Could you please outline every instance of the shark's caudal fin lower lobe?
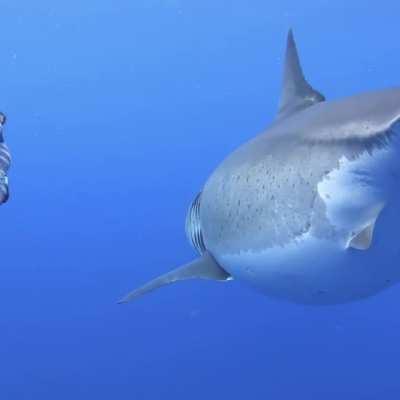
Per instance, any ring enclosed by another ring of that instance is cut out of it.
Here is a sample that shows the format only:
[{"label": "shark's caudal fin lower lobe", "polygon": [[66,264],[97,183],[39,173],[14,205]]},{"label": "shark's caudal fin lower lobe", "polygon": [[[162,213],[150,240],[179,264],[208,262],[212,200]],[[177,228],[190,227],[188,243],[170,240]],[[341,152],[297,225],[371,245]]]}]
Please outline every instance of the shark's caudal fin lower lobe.
[{"label": "shark's caudal fin lower lobe", "polygon": [[201,257],[189,263],[171,271],[154,279],[123,297],[118,303],[127,303],[147,293],[166,285],[168,285],[177,281],[191,279],[205,279],[223,281],[231,279],[230,275],[220,267],[211,255],[206,251]]}]

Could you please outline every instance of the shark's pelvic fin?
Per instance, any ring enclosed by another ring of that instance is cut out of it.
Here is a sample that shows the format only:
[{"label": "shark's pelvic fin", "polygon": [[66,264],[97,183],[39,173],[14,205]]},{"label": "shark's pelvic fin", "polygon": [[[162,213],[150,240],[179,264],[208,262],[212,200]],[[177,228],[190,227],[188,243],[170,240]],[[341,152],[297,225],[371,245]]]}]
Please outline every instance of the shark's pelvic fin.
[{"label": "shark's pelvic fin", "polygon": [[163,286],[168,285],[177,281],[191,279],[202,279],[217,280],[221,281],[230,280],[231,276],[219,266],[212,256],[206,251],[201,257],[191,262],[156,278],[135,290],[131,292],[119,301],[119,303],[127,303],[147,293]]},{"label": "shark's pelvic fin", "polygon": [[303,74],[292,30],[290,30],[288,34],[284,70],[283,82],[278,114],[277,118],[279,119],[290,116],[294,113],[302,110],[316,103],[324,101],[325,97],[320,93],[312,88],[305,79]]},{"label": "shark's pelvic fin", "polygon": [[349,247],[359,250],[366,250],[371,246],[372,242],[373,234],[375,223],[375,221],[374,221],[366,227],[360,232],[355,236],[352,239],[349,244]]}]

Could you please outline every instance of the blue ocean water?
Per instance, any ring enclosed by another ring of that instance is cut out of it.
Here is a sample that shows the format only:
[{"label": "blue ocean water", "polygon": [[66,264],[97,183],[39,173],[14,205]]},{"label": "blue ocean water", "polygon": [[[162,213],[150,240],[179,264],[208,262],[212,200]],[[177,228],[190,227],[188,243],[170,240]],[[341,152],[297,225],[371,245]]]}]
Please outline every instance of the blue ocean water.
[{"label": "blue ocean water", "polygon": [[165,288],[124,307],[115,302],[134,287],[195,257],[183,234],[186,208],[215,166],[236,147],[264,129],[274,119],[279,95],[283,54],[287,30],[294,29],[304,69],[311,83],[331,99],[366,90],[396,86],[400,81],[398,1],[270,1],[98,0],[50,1],[4,0],[0,1],[0,108],[9,118],[4,134],[14,157],[10,177],[11,199],[1,207],[0,334],[0,400],[159,399],[399,399],[400,318],[397,308],[400,303],[400,285],[359,303],[326,307],[306,307],[273,300],[256,293],[240,283],[186,282]]}]

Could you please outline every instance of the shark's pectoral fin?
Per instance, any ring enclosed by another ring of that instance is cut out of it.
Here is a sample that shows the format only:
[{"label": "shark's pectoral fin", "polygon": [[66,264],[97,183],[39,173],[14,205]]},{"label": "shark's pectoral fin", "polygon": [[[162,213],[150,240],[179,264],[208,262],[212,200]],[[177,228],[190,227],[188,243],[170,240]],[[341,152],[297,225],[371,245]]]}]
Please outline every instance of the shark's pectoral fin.
[{"label": "shark's pectoral fin", "polygon": [[372,243],[375,225],[379,215],[383,208],[383,205],[378,205],[374,210],[374,214],[373,218],[369,221],[367,225],[363,227],[360,231],[353,236],[349,242],[348,247],[359,250],[365,250],[369,249]]},{"label": "shark's pectoral fin", "polygon": [[127,303],[141,296],[142,295],[166,285],[168,285],[177,281],[191,279],[202,279],[217,280],[221,281],[230,280],[231,276],[226,271],[220,267],[211,255],[206,251],[201,257],[189,263],[171,271],[152,280],[141,287],[131,292],[119,301],[119,303]]},{"label": "shark's pectoral fin", "polygon": [[297,50],[292,31],[290,30],[288,35],[284,71],[282,90],[277,119],[285,118],[295,113],[320,102],[324,101],[325,97],[320,93],[312,88],[305,78],[301,66]]}]

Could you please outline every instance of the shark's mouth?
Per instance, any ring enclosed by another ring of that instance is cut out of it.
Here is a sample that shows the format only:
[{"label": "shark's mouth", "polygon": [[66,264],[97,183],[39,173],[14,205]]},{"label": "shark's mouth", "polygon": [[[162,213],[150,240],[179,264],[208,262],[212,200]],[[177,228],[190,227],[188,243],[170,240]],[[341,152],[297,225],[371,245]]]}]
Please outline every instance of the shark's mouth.
[{"label": "shark's mouth", "polygon": [[187,213],[185,225],[186,236],[193,247],[202,255],[206,250],[203,238],[200,219],[200,209],[201,191],[195,198],[190,205]]}]

